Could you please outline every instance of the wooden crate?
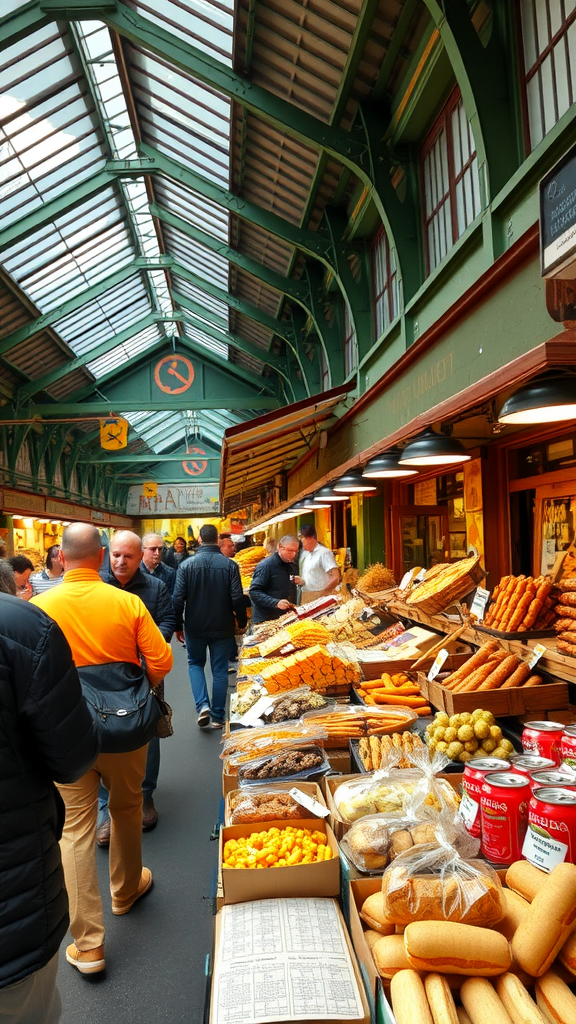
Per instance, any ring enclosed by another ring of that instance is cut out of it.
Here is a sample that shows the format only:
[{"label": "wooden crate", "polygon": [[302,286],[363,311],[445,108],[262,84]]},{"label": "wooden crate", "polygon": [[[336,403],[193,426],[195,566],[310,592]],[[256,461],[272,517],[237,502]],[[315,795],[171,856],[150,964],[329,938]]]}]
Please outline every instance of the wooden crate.
[{"label": "wooden crate", "polygon": [[568,685],[565,681],[545,682],[538,686],[488,690],[478,690],[460,693],[455,693],[435,680],[430,682],[424,673],[418,673],[418,680],[421,690],[432,706],[451,715],[463,712],[471,712],[478,708],[492,712],[496,716],[516,716],[528,713],[534,714],[557,708],[567,708],[569,703]]},{"label": "wooden crate", "polygon": [[[386,659],[375,662],[361,662],[363,676],[367,680],[379,679],[384,671],[392,675],[403,672],[410,673],[414,663],[419,658],[415,658],[411,660],[403,659],[394,660]],[[467,644],[458,644],[455,653],[451,654],[445,663],[449,671],[454,671],[471,657],[473,651]],[[434,661],[435,655],[431,655],[427,662],[422,663],[429,669]]]}]

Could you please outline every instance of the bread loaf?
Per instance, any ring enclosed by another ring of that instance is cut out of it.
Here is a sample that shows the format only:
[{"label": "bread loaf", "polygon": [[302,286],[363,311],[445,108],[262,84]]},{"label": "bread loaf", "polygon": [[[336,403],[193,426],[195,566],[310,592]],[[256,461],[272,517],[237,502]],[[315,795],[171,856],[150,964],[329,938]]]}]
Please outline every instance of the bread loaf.
[{"label": "bread loaf", "polygon": [[405,970],[411,967],[406,954],[403,935],[392,934],[387,936],[380,936],[378,941],[373,945],[372,954],[376,968],[381,977],[390,979],[401,970]]},{"label": "bread loaf", "polygon": [[422,980],[414,970],[402,970],[392,978],[390,987],[392,1007],[397,1024],[434,1024]]},{"label": "bread loaf", "polygon": [[561,981],[553,971],[549,969],[536,983],[536,1001],[548,1024],[573,1024],[576,1019],[576,998],[565,983]]},{"label": "bread loaf", "polygon": [[497,993],[514,1024],[547,1024],[545,1018],[525,987],[515,974],[505,973],[498,978],[495,984]]},{"label": "bread loaf", "polygon": [[529,911],[522,920],[512,940],[512,953],[519,966],[532,976],[539,977],[547,971],[576,924],[576,865],[564,863],[555,867],[533,899]]},{"label": "bread loaf", "polygon": [[492,985],[486,978],[476,977],[471,977],[463,984],[460,994],[462,1002],[473,1024],[515,1024]]},{"label": "bread loaf", "polygon": [[445,977],[437,973],[429,973],[424,981],[425,992],[435,1024],[459,1024],[453,997]]},{"label": "bread loaf", "polygon": [[466,878],[448,871],[441,875],[412,875],[409,868],[400,862],[393,865],[384,873],[382,881],[385,920],[400,924],[407,924],[415,920],[436,921],[452,921],[488,927],[501,920],[506,911],[501,887],[488,875],[479,873],[474,877],[471,871]]},{"label": "bread loaf", "polygon": [[459,1024],[472,1024],[470,1018],[463,1006],[458,1006],[456,1007]]},{"label": "bread loaf", "polygon": [[563,965],[571,974],[576,975],[576,930],[573,930],[559,952],[559,959]]},{"label": "bread loaf", "polygon": [[373,929],[366,929],[363,934],[365,940],[370,950],[372,950],[375,943],[378,939],[382,938],[382,933],[379,932]]},{"label": "bread loaf", "polygon": [[496,930],[500,932],[510,941],[515,933],[521,921],[530,907],[530,903],[525,899],[512,890],[504,888],[502,894],[506,908],[506,913],[503,919],[494,926]]},{"label": "bread loaf", "polygon": [[387,920],[385,915],[384,898],[382,892],[378,891],[367,897],[360,910],[360,916],[369,926],[369,928],[374,930],[383,935],[389,935],[394,933],[394,925]]},{"label": "bread loaf", "polygon": [[529,902],[531,902],[535,895],[542,887],[549,875],[526,861],[522,860],[513,863],[508,869],[505,876],[506,885],[512,890]]},{"label": "bread loaf", "polygon": [[416,970],[477,976],[495,976],[509,969],[511,962],[510,948],[506,939],[499,932],[466,924],[443,921],[417,921],[408,925],[404,934],[405,947],[410,964]]}]

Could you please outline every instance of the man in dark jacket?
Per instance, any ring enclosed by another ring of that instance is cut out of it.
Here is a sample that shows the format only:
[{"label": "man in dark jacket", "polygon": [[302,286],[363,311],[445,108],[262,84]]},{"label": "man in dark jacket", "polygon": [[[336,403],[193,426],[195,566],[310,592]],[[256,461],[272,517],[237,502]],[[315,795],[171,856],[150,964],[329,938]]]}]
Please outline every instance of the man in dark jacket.
[{"label": "man in dark jacket", "polygon": [[163,582],[171,596],[173,592],[176,576],[176,570],[165,563],[162,559],[162,554],[164,547],[162,538],[159,534],[149,533],[142,538],[142,559],[140,565],[141,572],[151,575]]},{"label": "man in dark jacket", "polygon": [[[239,570],[235,562],[221,554],[218,545],[218,531],[213,525],[203,525],[200,530],[200,546],[195,556],[184,562],[178,570],[173,596],[174,610],[177,622],[176,636],[181,642],[185,638],[188,654],[189,675],[200,727],[222,728],[228,685],[228,666],[231,641],[235,633],[235,617],[241,630],[246,626],[246,611]],[[213,681],[212,704],[209,698],[204,670],[207,649],[209,649]],[[185,607],[184,631],[181,626]]]},{"label": "man in dark jacket", "polygon": [[[121,531],[114,535],[110,544],[110,571],[101,570],[100,575],[104,582],[137,595],[142,601],[167,642],[171,640],[176,624],[170,595],[162,580],[142,571],[142,540],[132,531]],[[149,741],[145,777],[142,784],[143,796],[143,831],[154,830],[158,821],[158,815],[154,805],[153,794],[157,786],[160,763],[160,742],[158,737],[154,737]],[[110,841],[110,819],[108,813],[107,792],[101,784],[99,799],[99,822],[96,834],[96,842],[100,847],[108,846]],[[164,699],[164,680],[156,688],[159,698]]]},{"label": "man in dark jacket", "polygon": [[86,706],[68,643],[59,627],[41,610],[0,591],[0,1019],[32,1024],[56,1024],[60,1017],[61,1003],[56,984],[58,950],[68,928],[68,901],[64,883],[59,845],[65,808],[53,782],[73,784],[94,763],[99,751],[98,731]]},{"label": "man in dark jacket", "polygon": [[298,572],[297,560],[299,549],[298,539],[287,534],[279,540],[276,552],[262,561],[256,566],[249,591],[249,595],[253,606],[252,624],[279,618],[296,605],[297,589],[294,579]]}]

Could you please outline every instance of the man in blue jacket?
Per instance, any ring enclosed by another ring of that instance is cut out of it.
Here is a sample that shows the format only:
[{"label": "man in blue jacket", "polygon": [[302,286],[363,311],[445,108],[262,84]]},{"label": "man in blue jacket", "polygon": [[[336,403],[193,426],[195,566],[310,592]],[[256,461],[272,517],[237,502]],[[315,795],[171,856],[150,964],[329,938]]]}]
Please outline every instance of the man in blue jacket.
[{"label": "man in blue jacket", "polygon": [[69,646],[59,626],[38,608],[0,591],[0,1019],[27,1024],[55,1024],[60,1019],[61,1001],[56,986],[58,950],[68,928],[68,900],[64,884],[59,844],[64,818],[64,805],[54,783],[73,784],[91,767],[99,752],[98,730],[86,705]]},{"label": "man in blue jacket", "polygon": [[[140,537],[131,531],[120,531],[114,535],[110,544],[110,571],[101,570],[100,575],[106,583],[137,595],[142,601],[165,639],[170,643],[176,624],[170,594],[163,581],[143,569],[142,553],[143,547]],[[158,815],[154,804],[153,795],[157,787],[160,763],[160,739],[155,736],[149,742],[145,777],[142,784],[143,796],[143,831],[149,831],[157,827]],[[101,786],[99,801],[99,822],[96,835],[97,845],[102,847],[110,845],[110,819],[108,814],[106,790]],[[164,680],[156,688],[159,698],[164,699]]]},{"label": "man in blue jacket", "polygon": [[[189,675],[197,712],[197,721],[200,728],[210,727],[217,729],[223,726],[228,685],[228,666],[231,641],[236,631],[235,619],[242,630],[246,625],[246,610],[239,569],[235,562],[221,553],[218,546],[218,532],[215,526],[207,524],[200,528],[200,546],[195,556],[185,561],[178,570],[173,596],[173,602],[177,623],[176,637],[182,642],[185,638],[188,655]],[[209,650],[213,682],[212,699],[210,703],[204,670],[207,650]]]},{"label": "man in blue jacket", "polygon": [[299,542],[294,536],[286,535],[278,540],[277,551],[259,563],[255,568],[249,592],[253,608],[252,623],[257,624],[265,621],[279,618],[296,605],[297,587],[295,580],[298,573],[298,562]]}]

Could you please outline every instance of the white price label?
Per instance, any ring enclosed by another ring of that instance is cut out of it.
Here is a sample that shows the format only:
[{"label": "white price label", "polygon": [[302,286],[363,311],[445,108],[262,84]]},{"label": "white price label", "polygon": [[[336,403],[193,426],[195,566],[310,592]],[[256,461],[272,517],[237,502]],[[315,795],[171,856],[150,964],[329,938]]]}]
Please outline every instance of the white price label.
[{"label": "white price label", "polygon": [[242,726],[253,726],[260,723],[262,715],[273,709],[274,705],[270,698],[270,694],[265,694],[256,701],[254,705],[239,719]]},{"label": "white price label", "polygon": [[546,652],[546,647],[542,644],[537,644],[534,648],[531,656],[528,662],[529,669],[533,669],[540,659]]},{"label": "white price label", "polygon": [[399,587],[400,590],[404,590],[408,585],[411,581],[412,577],[412,570],[408,570],[403,576],[400,582]]},{"label": "white price label", "polygon": [[470,609],[471,614],[475,615],[478,621],[483,621],[485,611],[490,595],[489,591],[481,587],[477,587]]},{"label": "white price label", "polygon": [[328,816],[329,812],[328,808],[324,806],[311,796],[304,793],[296,787],[295,787],[288,791],[295,801],[308,810],[317,818],[322,818]]},{"label": "white price label", "polygon": [[522,853],[526,860],[538,868],[547,872],[551,871],[559,864],[564,863],[568,850],[568,846],[553,838],[545,829],[530,824],[527,831],[523,846]]},{"label": "white price label", "polygon": [[480,811],[480,806],[477,801],[472,799],[464,787],[459,810],[459,814],[463,821],[467,829],[471,829],[475,822]]},{"label": "white price label", "polygon": [[443,648],[438,653],[428,674],[428,681],[433,681],[441,670],[445,662],[449,656],[449,651]]},{"label": "white price label", "polygon": [[421,582],[423,581],[427,571],[424,567],[415,577],[415,582]]}]

